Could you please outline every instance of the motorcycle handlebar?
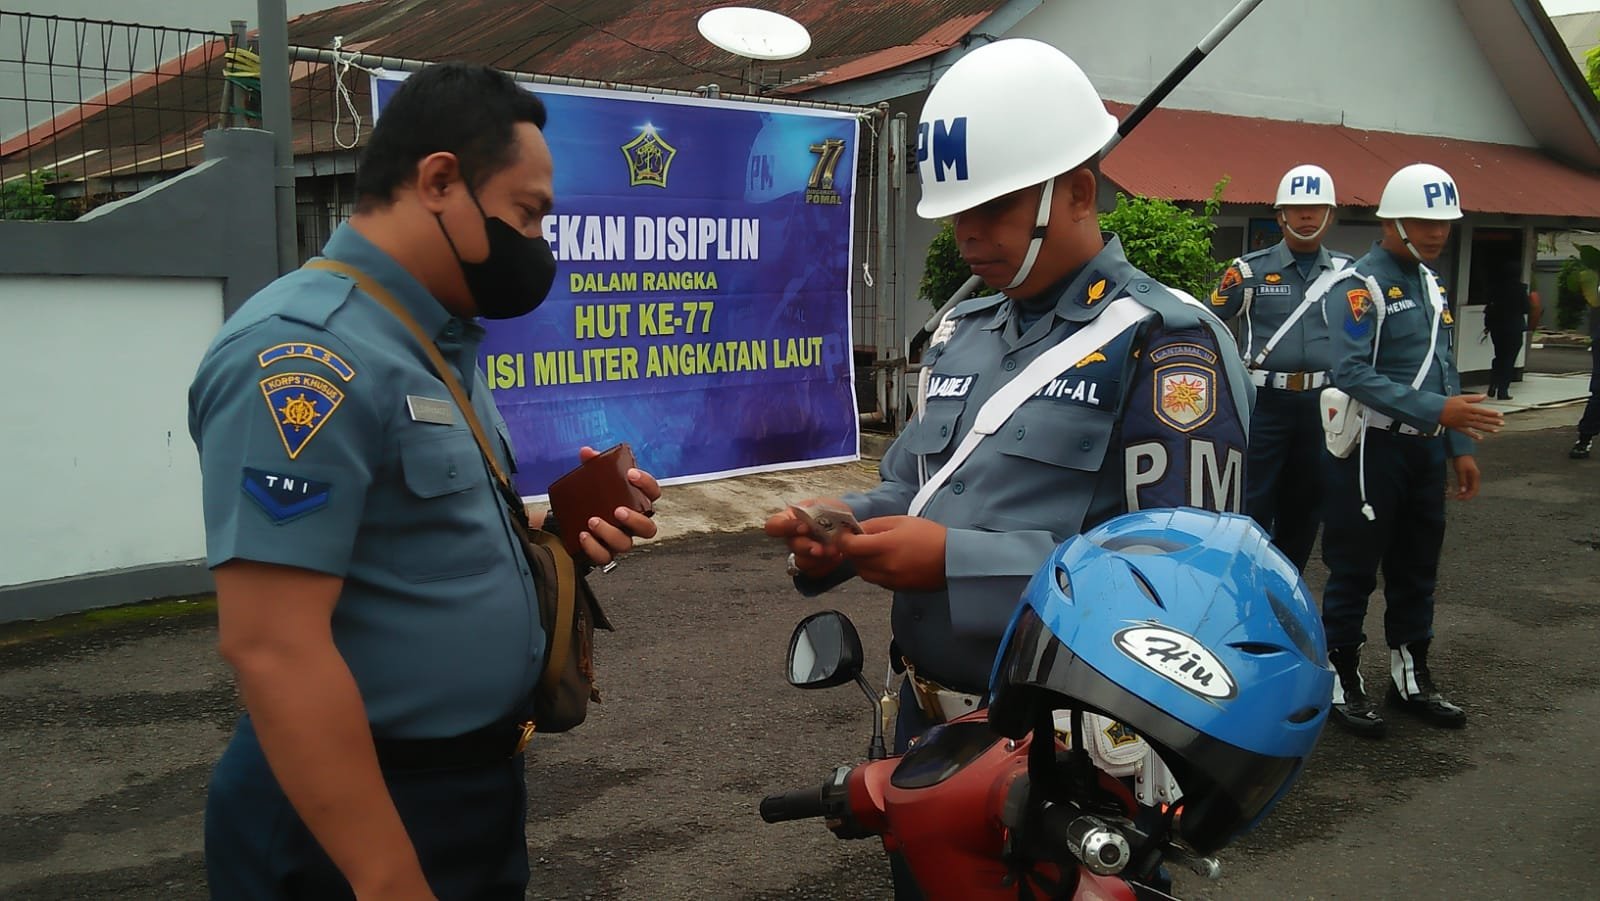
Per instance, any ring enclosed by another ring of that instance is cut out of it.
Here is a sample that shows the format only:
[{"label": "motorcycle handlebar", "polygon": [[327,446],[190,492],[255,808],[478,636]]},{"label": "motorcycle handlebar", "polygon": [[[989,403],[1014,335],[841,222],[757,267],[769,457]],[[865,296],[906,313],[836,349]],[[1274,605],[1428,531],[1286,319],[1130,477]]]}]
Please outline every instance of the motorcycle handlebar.
[{"label": "motorcycle handlebar", "polygon": [[760,814],[763,820],[769,824],[787,821],[823,817],[825,813],[822,788],[796,790],[766,797],[760,802]]}]

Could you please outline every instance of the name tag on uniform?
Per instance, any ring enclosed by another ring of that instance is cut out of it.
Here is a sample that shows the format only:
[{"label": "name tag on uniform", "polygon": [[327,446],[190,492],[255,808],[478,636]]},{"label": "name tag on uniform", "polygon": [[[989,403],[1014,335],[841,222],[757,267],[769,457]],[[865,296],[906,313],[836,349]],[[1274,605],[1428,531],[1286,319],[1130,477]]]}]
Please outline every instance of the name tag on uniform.
[{"label": "name tag on uniform", "polygon": [[455,405],[450,401],[407,394],[406,402],[412,421],[453,426],[455,422]]},{"label": "name tag on uniform", "polygon": [[1288,295],[1292,294],[1294,289],[1291,285],[1283,284],[1266,284],[1256,288],[1256,295]]}]

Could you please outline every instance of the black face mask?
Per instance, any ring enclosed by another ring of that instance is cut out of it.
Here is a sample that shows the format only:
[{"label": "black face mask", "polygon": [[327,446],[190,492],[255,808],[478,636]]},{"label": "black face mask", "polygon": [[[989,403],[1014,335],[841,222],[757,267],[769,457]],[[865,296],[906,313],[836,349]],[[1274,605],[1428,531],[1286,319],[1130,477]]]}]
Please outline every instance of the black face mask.
[{"label": "black face mask", "polygon": [[482,262],[470,263],[462,260],[440,217],[436,213],[436,218],[457,260],[480,316],[487,319],[507,319],[519,317],[533,311],[546,297],[553,284],[556,272],[556,261],[548,242],[542,238],[527,238],[503,219],[487,216],[469,187],[469,195],[483,218],[489,249],[488,255]]}]

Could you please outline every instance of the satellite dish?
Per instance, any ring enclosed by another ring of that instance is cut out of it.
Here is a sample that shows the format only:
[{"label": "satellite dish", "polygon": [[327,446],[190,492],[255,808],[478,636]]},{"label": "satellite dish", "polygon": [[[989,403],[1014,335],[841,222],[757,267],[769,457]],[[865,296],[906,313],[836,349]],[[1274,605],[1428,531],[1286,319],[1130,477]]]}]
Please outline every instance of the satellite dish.
[{"label": "satellite dish", "polygon": [[811,36],[805,27],[790,17],[771,11],[746,7],[722,7],[705,12],[698,20],[698,28],[703,37],[718,47],[742,57],[760,60],[782,60],[798,57],[811,47]]}]

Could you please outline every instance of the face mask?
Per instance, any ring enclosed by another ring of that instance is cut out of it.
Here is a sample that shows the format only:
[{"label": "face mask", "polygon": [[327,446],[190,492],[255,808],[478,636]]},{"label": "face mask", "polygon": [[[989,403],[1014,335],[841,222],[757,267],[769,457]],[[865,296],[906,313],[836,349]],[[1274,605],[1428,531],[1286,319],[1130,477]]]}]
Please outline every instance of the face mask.
[{"label": "face mask", "polygon": [[544,300],[552,286],[556,272],[556,262],[548,242],[542,238],[528,238],[502,219],[487,216],[469,187],[469,194],[483,219],[490,252],[482,262],[470,263],[462,260],[440,217],[436,217],[461,269],[480,316],[487,319],[507,319],[519,317],[532,311]]}]

